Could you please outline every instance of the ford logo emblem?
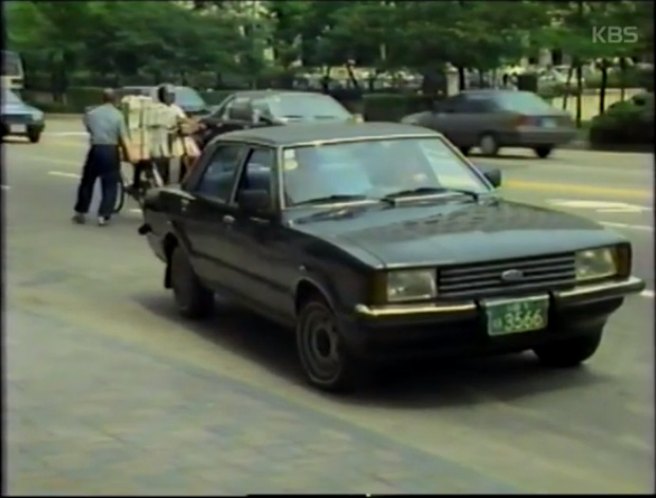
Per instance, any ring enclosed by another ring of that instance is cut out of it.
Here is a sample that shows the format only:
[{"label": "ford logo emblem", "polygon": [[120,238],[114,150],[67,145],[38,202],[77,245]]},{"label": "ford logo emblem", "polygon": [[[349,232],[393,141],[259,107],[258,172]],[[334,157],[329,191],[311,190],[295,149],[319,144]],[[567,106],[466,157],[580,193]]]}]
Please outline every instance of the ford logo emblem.
[{"label": "ford logo emblem", "polygon": [[513,269],[510,270],[504,271],[501,275],[501,280],[505,282],[515,282],[523,280],[524,274],[521,270]]}]

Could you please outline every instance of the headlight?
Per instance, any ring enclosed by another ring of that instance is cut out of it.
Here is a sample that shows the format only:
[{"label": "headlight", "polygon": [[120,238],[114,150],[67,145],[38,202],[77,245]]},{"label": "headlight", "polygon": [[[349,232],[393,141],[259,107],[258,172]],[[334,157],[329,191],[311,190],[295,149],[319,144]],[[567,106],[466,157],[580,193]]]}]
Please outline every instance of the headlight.
[{"label": "headlight", "polygon": [[435,271],[431,270],[412,270],[408,271],[394,271],[387,274],[387,301],[394,302],[412,300],[429,299],[435,297],[437,294],[435,278]]},{"label": "headlight", "polygon": [[38,111],[38,110],[32,112],[32,119],[35,121],[39,121],[43,120],[44,115],[42,111]]},{"label": "headlight", "polygon": [[612,248],[597,249],[581,251],[576,253],[575,268],[576,266],[576,280],[583,281],[613,276],[618,275],[618,258],[617,251]]}]

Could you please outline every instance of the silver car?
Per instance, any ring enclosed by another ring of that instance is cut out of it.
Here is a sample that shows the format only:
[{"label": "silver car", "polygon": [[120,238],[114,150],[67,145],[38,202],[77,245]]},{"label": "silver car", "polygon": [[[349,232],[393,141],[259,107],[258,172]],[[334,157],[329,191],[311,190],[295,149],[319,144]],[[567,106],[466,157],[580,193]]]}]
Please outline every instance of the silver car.
[{"label": "silver car", "polygon": [[527,91],[503,90],[466,91],[437,103],[433,110],[410,115],[403,118],[403,123],[421,126],[441,132],[466,155],[472,147],[479,147],[484,155],[496,155],[501,147],[525,147],[533,149],[540,158],[547,158],[556,146],[564,144],[572,140],[576,134],[576,129],[570,115],[551,106],[537,95]]}]

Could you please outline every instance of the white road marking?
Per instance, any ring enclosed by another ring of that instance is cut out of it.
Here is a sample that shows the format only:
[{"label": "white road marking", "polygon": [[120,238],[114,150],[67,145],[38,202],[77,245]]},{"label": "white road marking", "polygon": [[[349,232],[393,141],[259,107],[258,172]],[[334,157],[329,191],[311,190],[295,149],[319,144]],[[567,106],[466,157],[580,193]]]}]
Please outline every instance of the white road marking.
[{"label": "white road marking", "polygon": [[653,227],[645,225],[636,225],[620,223],[601,221],[599,222],[605,226],[617,228],[622,228],[643,231],[653,231]]},{"label": "white road marking", "polygon": [[565,199],[548,199],[547,202],[554,205],[564,207],[586,209],[594,210],[598,212],[615,213],[638,213],[652,211],[651,207],[637,205],[620,202],[597,201]]},{"label": "white road marking", "polygon": [[653,299],[655,296],[655,294],[653,290],[645,289],[647,290],[642,291],[640,295],[644,297],[651,298]]},{"label": "white road marking", "polygon": [[81,175],[73,173],[56,171],[49,171],[48,174],[53,176],[57,176],[71,178],[80,179]]},{"label": "white road marking", "polygon": [[78,131],[74,131],[72,132],[44,132],[44,135],[49,136],[88,136],[88,132]]}]

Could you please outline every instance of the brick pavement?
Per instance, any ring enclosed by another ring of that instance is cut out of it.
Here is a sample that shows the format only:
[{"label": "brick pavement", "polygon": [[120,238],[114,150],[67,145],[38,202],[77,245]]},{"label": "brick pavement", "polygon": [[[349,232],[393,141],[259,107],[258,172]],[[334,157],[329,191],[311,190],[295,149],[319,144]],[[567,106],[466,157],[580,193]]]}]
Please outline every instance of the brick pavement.
[{"label": "brick pavement", "polygon": [[511,486],[496,482],[460,465],[414,449],[232,379],[130,346],[113,338],[94,335],[51,317],[9,309],[6,315],[6,395],[8,482],[9,494],[90,494],[94,493],[193,494],[287,492],[323,492],[398,493],[512,491]]}]

